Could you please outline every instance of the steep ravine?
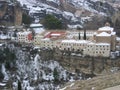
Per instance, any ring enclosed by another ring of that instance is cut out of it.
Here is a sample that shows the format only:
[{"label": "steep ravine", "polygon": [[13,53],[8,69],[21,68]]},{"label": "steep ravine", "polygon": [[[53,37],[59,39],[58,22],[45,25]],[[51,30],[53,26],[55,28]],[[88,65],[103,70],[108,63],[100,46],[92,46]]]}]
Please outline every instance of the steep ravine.
[{"label": "steep ravine", "polygon": [[5,62],[1,62],[1,70],[4,77],[5,78],[1,78],[0,85],[0,90],[5,90],[5,88],[11,89],[13,90],[17,90],[18,88],[18,80],[21,84],[22,90],[57,90],[67,82],[71,82],[77,80],[81,80],[82,78],[82,74],[80,73],[73,73],[66,70],[56,61],[54,60],[42,60],[40,54],[39,56],[40,51],[39,53],[40,50],[37,50],[31,47],[27,46],[21,47],[23,46],[14,46],[14,44],[6,44],[6,45],[1,47],[0,49],[4,50],[4,48],[8,47],[10,51],[15,53],[16,57],[16,59],[14,65],[9,64],[11,65],[9,66],[13,68],[7,69],[5,66]]}]

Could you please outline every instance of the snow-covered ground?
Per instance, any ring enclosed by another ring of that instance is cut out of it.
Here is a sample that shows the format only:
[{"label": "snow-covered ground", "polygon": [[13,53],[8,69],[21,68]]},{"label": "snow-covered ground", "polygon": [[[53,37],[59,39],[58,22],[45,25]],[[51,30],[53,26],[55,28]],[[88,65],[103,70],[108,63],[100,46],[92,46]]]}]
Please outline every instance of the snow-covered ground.
[{"label": "snow-covered ground", "polygon": [[[57,14],[57,11],[61,11],[59,10],[44,3],[42,3],[36,0],[16,0],[19,1],[21,5],[26,5],[27,7],[30,11],[29,13],[31,14],[32,13],[36,13],[41,11],[42,10],[46,10],[50,11],[51,9],[51,12],[55,12],[55,10]],[[57,1],[59,0],[54,0]]]},{"label": "snow-covered ground", "polygon": [[9,78],[5,68],[5,66],[6,65],[2,64],[2,72],[4,76],[4,80],[6,81],[10,79]]},{"label": "snow-covered ground", "polygon": [[3,83],[0,83],[0,86],[5,86],[7,84]]},{"label": "snow-covered ground", "polygon": [[3,39],[8,39],[10,37],[7,35],[0,34],[0,39],[5,40]]}]

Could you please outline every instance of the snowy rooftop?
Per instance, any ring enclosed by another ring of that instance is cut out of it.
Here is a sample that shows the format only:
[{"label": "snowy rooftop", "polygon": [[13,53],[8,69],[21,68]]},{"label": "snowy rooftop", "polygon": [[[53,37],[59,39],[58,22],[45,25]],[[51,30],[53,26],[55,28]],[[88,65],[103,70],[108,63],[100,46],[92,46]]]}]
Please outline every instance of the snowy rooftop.
[{"label": "snowy rooftop", "polygon": [[5,86],[6,84],[5,83],[1,83],[0,81],[0,86]]},{"label": "snowy rooftop", "polygon": [[87,45],[95,45],[97,43],[91,42]]},{"label": "snowy rooftop", "polygon": [[55,38],[56,37],[57,38],[62,36],[65,35],[65,31],[49,31],[51,32],[46,32],[44,35],[45,38]]},{"label": "snowy rooftop", "polygon": [[31,24],[30,27],[43,27],[43,25],[38,23],[39,24]]},{"label": "snowy rooftop", "polygon": [[43,41],[50,41],[50,38],[43,38],[45,39],[40,39]]},{"label": "snowy rooftop", "polygon": [[8,36],[6,35],[0,35],[0,39],[8,39]]},{"label": "snowy rooftop", "polygon": [[78,43],[85,44],[90,42],[91,41],[81,40],[62,40],[62,43]]},{"label": "snowy rooftop", "polygon": [[23,26],[10,26],[7,28],[12,29],[19,28],[23,28]]},{"label": "snowy rooftop", "polygon": [[62,43],[77,43],[82,44],[95,45],[99,45],[97,46],[102,45],[106,45],[110,46],[110,44],[108,43],[95,43],[90,41],[84,40],[62,40]]},{"label": "snowy rooftop", "polygon": [[62,34],[51,34],[51,36],[60,36]]},{"label": "snowy rooftop", "polygon": [[68,26],[68,28],[72,29],[79,28],[77,27],[82,28],[84,27],[79,24],[73,25],[68,25],[70,24],[66,25]]},{"label": "snowy rooftop", "polygon": [[101,46],[106,45],[111,45],[108,43],[97,43],[91,42],[87,44],[90,45],[103,45]]},{"label": "snowy rooftop", "polygon": [[40,34],[45,31],[44,28],[35,28],[33,29],[35,33]]},{"label": "snowy rooftop", "polygon": [[108,43],[96,43],[96,45],[106,45],[110,46],[110,44]]},{"label": "snowy rooftop", "polygon": [[116,32],[112,32],[111,35],[116,35]]},{"label": "snowy rooftop", "polygon": [[120,37],[116,37],[116,40],[119,41],[120,41]]},{"label": "snowy rooftop", "polygon": [[101,32],[103,33],[97,34],[97,36],[107,36],[105,37],[110,36],[112,35],[105,32]]},{"label": "snowy rooftop", "polygon": [[30,31],[25,31],[23,32],[18,32],[17,34],[23,35],[27,35],[31,33]]},{"label": "snowy rooftop", "polygon": [[0,44],[0,47],[4,45],[2,44]]},{"label": "snowy rooftop", "polygon": [[114,29],[114,28],[107,26],[105,26],[98,29],[100,31],[113,31]]}]

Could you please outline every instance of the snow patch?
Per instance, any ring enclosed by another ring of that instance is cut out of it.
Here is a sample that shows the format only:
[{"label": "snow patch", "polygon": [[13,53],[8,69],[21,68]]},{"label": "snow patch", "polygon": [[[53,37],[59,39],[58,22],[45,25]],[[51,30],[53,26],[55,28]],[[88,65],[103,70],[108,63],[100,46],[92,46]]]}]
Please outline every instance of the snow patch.
[{"label": "snow patch", "polygon": [[1,83],[0,81],[0,86],[6,86],[6,84],[5,83]]},{"label": "snow patch", "polygon": [[4,64],[2,64],[2,72],[4,76],[4,80],[6,81],[9,80],[8,73],[7,75],[6,69]]}]

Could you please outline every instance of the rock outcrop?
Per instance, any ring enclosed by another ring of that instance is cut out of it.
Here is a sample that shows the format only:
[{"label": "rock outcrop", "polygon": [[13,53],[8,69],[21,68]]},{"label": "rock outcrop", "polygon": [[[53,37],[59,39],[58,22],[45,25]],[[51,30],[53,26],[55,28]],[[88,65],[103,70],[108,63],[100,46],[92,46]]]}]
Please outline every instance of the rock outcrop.
[{"label": "rock outcrop", "polygon": [[5,1],[0,1],[0,24],[3,25],[8,25],[6,26],[13,25],[21,25],[22,19],[22,10],[19,4],[15,3],[13,3]]}]

